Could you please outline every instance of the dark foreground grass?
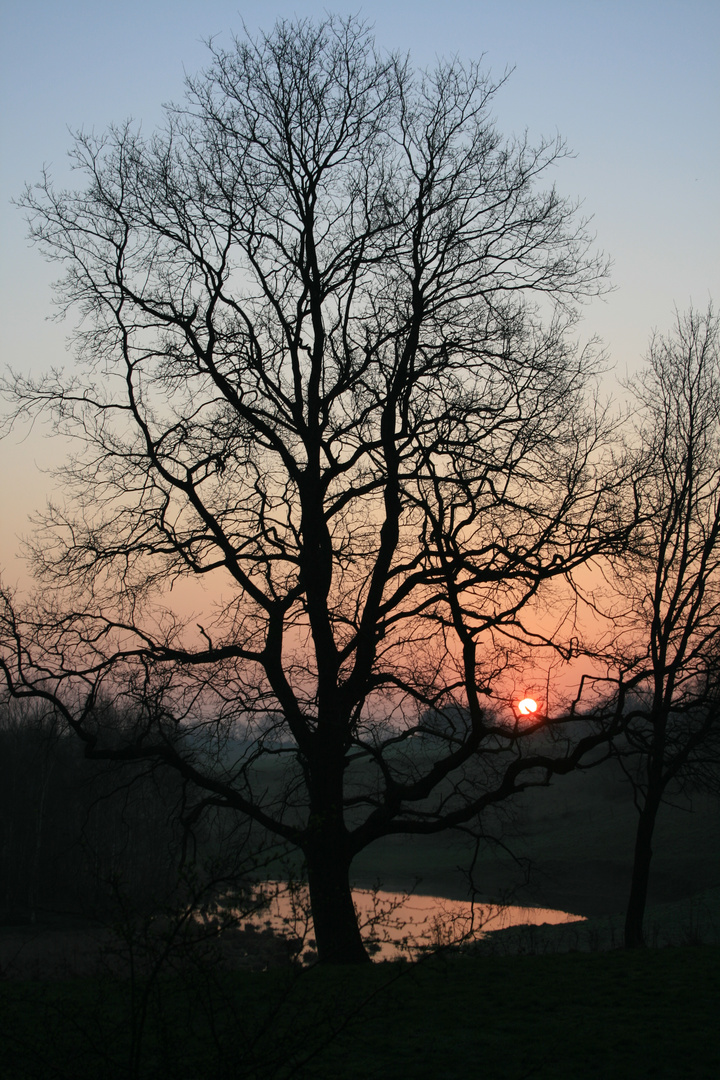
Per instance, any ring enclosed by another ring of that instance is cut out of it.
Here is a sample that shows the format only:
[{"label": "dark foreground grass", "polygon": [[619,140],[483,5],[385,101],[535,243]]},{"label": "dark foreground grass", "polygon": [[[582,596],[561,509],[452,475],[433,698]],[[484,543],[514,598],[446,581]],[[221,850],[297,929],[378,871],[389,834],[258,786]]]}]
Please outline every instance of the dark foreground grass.
[{"label": "dark foreground grass", "polygon": [[526,1077],[562,1078],[714,1078],[720,1075],[720,946],[699,946],[634,952],[434,959],[415,965],[373,965],[368,968],[221,974],[210,968],[154,982],[87,979],[58,982],[0,982],[0,1074],[4,1080],[127,1078],[155,1080],[279,1080],[293,1076],[338,1080],[383,1078],[519,1080]]}]

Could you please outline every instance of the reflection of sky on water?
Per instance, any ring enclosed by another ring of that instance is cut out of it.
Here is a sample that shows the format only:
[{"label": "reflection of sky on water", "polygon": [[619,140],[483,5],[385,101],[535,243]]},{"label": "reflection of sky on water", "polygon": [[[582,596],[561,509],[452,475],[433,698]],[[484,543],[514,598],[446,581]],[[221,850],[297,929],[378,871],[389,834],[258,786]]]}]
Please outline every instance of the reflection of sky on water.
[{"label": "reflection of sky on water", "polygon": [[[356,889],[353,896],[363,935],[369,950],[375,959],[386,960],[417,955],[426,948],[457,944],[463,941],[478,940],[486,933],[518,925],[556,924],[583,921],[585,917],[552,909],[457,901],[438,897]],[[282,883],[268,882],[267,886],[272,894],[270,904],[248,921],[260,927],[270,924],[273,928],[303,941],[303,951],[309,960],[313,955],[313,932],[306,887],[290,888]]]}]

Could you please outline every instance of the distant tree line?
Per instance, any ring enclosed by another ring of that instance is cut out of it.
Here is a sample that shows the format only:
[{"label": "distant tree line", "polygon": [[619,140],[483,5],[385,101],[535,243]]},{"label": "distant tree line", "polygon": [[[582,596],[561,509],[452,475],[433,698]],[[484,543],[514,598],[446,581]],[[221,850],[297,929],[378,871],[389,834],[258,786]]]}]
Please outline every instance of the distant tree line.
[{"label": "distant tree line", "polygon": [[175,882],[183,845],[183,825],[178,811],[182,796],[180,779],[170,771],[130,763],[88,760],[81,745],[72,735],[63,731],[51,711],[36,707],[22,709],[6,707],[0,713],[0,923],[33,922],[59,916],[107,917],[114,909],[118,887],[138,909],[158,901]]}]

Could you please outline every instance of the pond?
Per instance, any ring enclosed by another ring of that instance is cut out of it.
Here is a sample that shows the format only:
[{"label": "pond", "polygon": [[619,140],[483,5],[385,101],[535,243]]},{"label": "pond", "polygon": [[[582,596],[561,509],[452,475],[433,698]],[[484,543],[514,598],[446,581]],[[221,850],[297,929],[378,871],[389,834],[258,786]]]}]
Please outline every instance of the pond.
[{"label": "pond", "polygon": [[[584,916],[553,909],[450,900],[442,897],[400,893],[378,890],[354,889],[353,899],[368,950],[375,959],[388,960],[404,957],[416,957],[428,949],[480,940],[485,934],[513,926],[570,923],[584,920]],[[266,882],[260,887],[269,897],[268,905],[248,919],[244,925],[279,931],[297,940],[302,958],[310,962],[314,957],[313,930],[306,887],[277,882]]]}]

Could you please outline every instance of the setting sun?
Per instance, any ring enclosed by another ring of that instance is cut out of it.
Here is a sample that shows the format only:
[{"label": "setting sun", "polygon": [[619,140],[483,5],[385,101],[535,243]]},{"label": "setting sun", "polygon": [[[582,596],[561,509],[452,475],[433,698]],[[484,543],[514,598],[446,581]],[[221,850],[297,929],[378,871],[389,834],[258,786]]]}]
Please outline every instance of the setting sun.
[{"label": "setting sun", "polygon": [[518,711],[521,715],[526,716],[535,713],[539,707],[537,703],[533,698],[527,697],[518,702]]}]

